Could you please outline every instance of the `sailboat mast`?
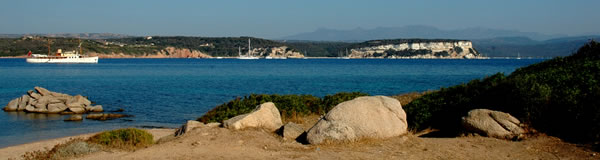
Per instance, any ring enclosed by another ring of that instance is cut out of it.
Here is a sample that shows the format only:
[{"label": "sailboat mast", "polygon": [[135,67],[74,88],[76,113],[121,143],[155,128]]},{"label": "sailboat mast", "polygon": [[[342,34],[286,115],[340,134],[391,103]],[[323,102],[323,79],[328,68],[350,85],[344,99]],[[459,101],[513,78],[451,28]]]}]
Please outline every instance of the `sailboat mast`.
[{"label": "sailboat mast", "polygon": [[250,57],[251,53],[251,41],[249,37],[248,42],[248,57]]},{"label": "sailboat mast", "polygon": [[348,49],[346,47],[346,52],[345,57],[349,56],[348,55]]},{"label": "sailboat mast", "polygon": [[78,49],[79,47],[79,54],[83,55],[81,54],[83,54],[81,46],[82,44],[81,39],[78,39],[79,44]]},{"label": "sailboat mast", "polygon": [[47,44],[48,52],[48,56],[50,56],[51,50],[51,43],[49,38],[48,37]]}]

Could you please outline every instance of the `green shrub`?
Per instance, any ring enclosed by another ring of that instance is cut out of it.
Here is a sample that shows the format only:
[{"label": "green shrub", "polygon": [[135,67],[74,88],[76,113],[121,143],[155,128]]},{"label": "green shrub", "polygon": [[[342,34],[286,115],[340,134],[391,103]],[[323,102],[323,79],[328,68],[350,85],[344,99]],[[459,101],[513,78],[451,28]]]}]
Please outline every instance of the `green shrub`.
[{"label": "green shrub", "polygon": [[300,116],[312,114],[324,114],[336,105],[344,101],[350,100],[360,96],[366,96],[367,94],[356,92],[348,93],[343,92],[332,95],[325,96],[323,100],[317,97],[309,95],[280,95],[252,94],[243,98],[237,98],[226,103],[219,105],[206,113],[201,117],[197,120],[206,123],[213,122],[220,122],[239,115],[251,112],[256,106],[266,102],[273,102],[281,113],[282,117],[293,117],[298,115]]},{"label": "green shrub", "polygon": [[87,141],[111,147],[123,149],[134,149],[148,146],[153,144],[153,135],[143,130],[132,128],[128,128],[126,129],[119,129],[110,131],[106,131],[93,136]]},{"label": "green shrub", "polygon": [[481,80],[474,80],[468,83],[447,88],[426,95],[413,101],[404,107],[411,128],[418,130],[430,127],[452,132],[459,132],[460,118],[465,115],[469,110],[477,108],[485,108],[507,112],[527,123],[539,130],[558,137],[574,142],[600,143],[600,97],[600,48],[600,44],[593,41],[578,49],[578,52],[568,57],[560,57],[550,60],[518,69],[509,76],[505,76],[500,73]]},{"label": "green shrub", "polygon": [[30,160],[55,160],[66,159],[78,156],[80,156],[96,152],[101,150],[101,146],[97,144],[87,142],[82,139],[75,139],[65,142],[67,143],[59,144],[55,145],[52,149],[44,151],[41,150],[28,152],[21,156],[23,159]]}]

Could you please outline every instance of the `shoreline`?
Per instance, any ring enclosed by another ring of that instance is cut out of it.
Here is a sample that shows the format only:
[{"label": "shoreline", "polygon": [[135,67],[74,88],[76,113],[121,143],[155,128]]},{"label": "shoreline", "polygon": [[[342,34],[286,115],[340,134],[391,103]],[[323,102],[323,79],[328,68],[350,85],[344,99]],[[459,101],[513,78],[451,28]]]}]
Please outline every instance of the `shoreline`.
[{"label": "shoreline", "polygon": [[[551,59],[554,57],[523,57],[519,58],[515,57],[483,57],[466,59],[464,58],[379,58],[375,57],[359,58],[332,57],[331,57],[303,57],[299,58],[275,59],[270,59],[260,58],[257,60],[276,60],[299,59],[337,59],[344,60],[353,59],[358,60],[375,59],[398,60],[483,60],[496,59],[494,60],[503,59],[517,60],[522,59]],[[117,57],[101,57],[100,55],[99,59],[236,59],[239,57],[213,57],[209,58],[189,57],[155,57],[151,56],[145,57],[133,57],[129,56]],[[0,59],[23,59],[28,58],[27,56],[2,56]]]}]

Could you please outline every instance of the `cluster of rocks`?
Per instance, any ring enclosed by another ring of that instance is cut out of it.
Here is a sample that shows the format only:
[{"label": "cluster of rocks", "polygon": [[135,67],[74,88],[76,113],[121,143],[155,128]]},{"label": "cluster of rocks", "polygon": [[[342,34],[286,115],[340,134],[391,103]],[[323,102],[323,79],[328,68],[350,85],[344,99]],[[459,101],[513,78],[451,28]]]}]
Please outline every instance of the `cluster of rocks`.
[{"label": "cluster of rocks", "polygon": [[22,111],[36,113],[49,113],[72,114],[81,114],[89,112],[102,112],[103,110],[102,105],[92,105],[91,101],[81,95],[71,96],[67,94],[53,92],[41,87],[34,87],[35,91],[34,90],[30,90],[24,95],[9,102],[3,109],[5,111]]},{"label": "cluster of rocks", "polygon": [[30,90],[24,95],[18,98],[12,100],[2,109],[7,112],[20,111],[32,113],[53,114],[75,114],[64,120],[67,121],[80,121],[84,118],[81,114],[92,113],[94,114],[87,114],[86,119],[101,120],[107,120],[125,117],[128,117],[129,115],[106,113],[94,113],[96,112],[104,112],[102,105],[92,105],[92,102],[85,97],[79,95],[73,96],[61,93],[53,92],[41,87],[35,86],[34,90]]},{"label": "cluster of rocks", "polygon": [[[387,138],[402,135],[407,133],[407,128],[406,115],[398,100],[389,97],[381,96],[376,96],[368,97],[364,96],[340,104],[333,109],[311,128],[307,131],[297,124],[291,122],[283,125],[279,111],[273,102],[268,102],[257,106],[252,112],[234,117],[223,122],[222,126],[229,129],[238,130],[250,128],[257,128],[272,132],[276,131],[285,139],[301,141],[316,144],[332,141],[354,141],[363,138]],[[189,121],[176,132],[176,135],[181,135],[190,130],[207,125],[197,121]]]},{"label": "cluster of rocks", "polygon": [[[381,139],[404,135],[408,133],[406,114],[398,100],[396,99],[384,96],[363,96],[338,104],[324,116],[312,127],[307,131],[297,124],[291,122],[283,125],[279,112],[274,103],[268,102],[257,106],[252,112],[234,117],[223,122],[222,127],[230,129],[237,130],[249,128],[257,128],[271,132],[275,131],[285,139],[316,144],[335,142],[347,142],[356,141],[362,139]],[[518,137],[524,133],[519,121],[515,118],[506,113],[484,109],[477,109],[469,112],[467,116],[463,117],[463,125],[466,131],[475,133],[486,136],[505,139],[511,139]],[[175,134],[178,136],[197,128],[208,126],[222,126],[218,123],[204,124],[198,121],[189,121],[179,129]]]}]

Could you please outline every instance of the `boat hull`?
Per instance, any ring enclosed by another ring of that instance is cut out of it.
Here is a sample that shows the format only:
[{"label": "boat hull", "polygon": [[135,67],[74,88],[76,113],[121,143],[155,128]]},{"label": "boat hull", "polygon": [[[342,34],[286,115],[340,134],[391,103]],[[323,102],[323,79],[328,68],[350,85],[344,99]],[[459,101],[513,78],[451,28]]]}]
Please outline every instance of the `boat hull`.
[{"label": "boat hull", "polygon": [[82,58],[28,58],[27,57],[26,62],[31,63],[98,63],[98,57],[84,57]]},{"label": "boat hull", "polygon": [[239,57],[236,59],[250,60],[255,59],[259,59],[259,57]]}]

